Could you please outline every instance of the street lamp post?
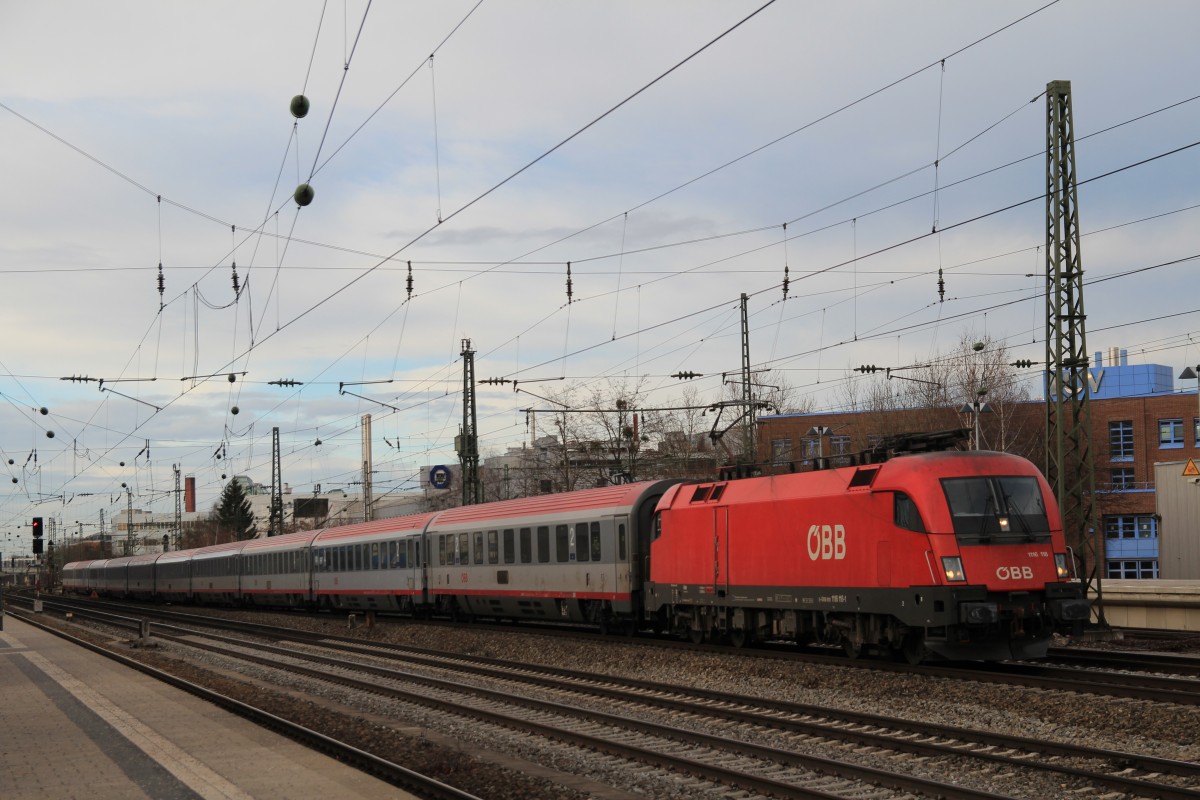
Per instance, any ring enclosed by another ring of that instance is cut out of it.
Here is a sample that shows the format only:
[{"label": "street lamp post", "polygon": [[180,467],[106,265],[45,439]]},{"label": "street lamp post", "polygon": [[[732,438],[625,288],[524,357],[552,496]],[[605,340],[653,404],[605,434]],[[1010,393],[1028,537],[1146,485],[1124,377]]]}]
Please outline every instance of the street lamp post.
[{"label": "street lamp post", "polygon": [[832,434],[832,428],[825,426],[811,426],[807,433],[808,436],[816,436],[818,443],[818,459],[823,459],[823,445],[824,437]]},{"label": "street lamp post", "polygon": [[973,414],[974,440],[973,449],[977,451],[980,449],[980,413],[992,413],[992,407],[982,399],[987,394],[987,389],[982,388],[977,391],[977,398],[971,403],[964,404],[960,407],[959,412]]},{"label": "street lamp post", "polygon": [[[1179,376],[1179,379],[1184,380],[1197,379],[1198,415],[1200,415],[1200,365],[1197,365],[1194,370],[1192,367],[1186,367]],[[1200,448],[1200,441],[1195,441],[1196,446]],[[1194,424],[1193,429],[1194,437],[1196,427]]]}]

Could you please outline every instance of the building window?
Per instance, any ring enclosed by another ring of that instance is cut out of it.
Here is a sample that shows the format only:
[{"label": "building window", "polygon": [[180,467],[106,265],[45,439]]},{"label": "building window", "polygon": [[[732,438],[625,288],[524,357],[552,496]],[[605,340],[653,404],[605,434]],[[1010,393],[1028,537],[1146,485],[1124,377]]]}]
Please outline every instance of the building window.
[{"label": "building window", "polygon": [[777,465],[785,464],[792,460],[792,443],[791,438],[777,438],[771,440],[772,454],[772,464]]},{"label": "building window", "polygon": [[1183,448],[1183,420],[1178,418],[1176,419],[1160,419],[1158,422],[1159,428],[1160,448]]},{"label": "building window", "polygon": [[1104,517],[1105,533],[1106,539],[1132,539],[1139,538],[1144,539],[1155,538],[1157,534],[1157,521],[1153,515],[1119,515]]},{"label": "building window", "polygon": [[1114,461],[1132,461],[1134,457],[1133,425],[1131,420],[1109,422],[1109,445],[1110,459]]},{"label": "building window", "polygon": [[820,440],[817,438],[806,438],[802,440],[803,448],[803,459],[812,459],[819,456]]},{"label": "building window", "polygon": [[1200,417],[1195,417],[1194,420],[1194,439],[1193,437],[1194,446],[1200,447]]},{"label": "building window", "polygon": [[1111,470],[1111,490],[1118,491],[1128,490],[1136,488],[1135,481],[1134,469],[1129,467],[1124,468],[1115,468]]},{"label": "building window", "polygon": [[835,435],[831,437],[831,454],[836,456],[839,455],[844,455],[850,452],[851,442],[850,436],[846,435]]},{"label": "building window", "polygon": [[1158,577],[1158,562],[1154,560],[1108,560],[1107,565],[1107,577],[1117,579],[1153,579]]}]

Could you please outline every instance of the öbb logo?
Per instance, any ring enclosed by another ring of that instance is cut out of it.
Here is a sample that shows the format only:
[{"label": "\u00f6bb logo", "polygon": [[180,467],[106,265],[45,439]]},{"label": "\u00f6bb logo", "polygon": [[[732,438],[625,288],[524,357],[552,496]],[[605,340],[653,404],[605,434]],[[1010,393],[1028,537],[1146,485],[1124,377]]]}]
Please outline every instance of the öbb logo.
[{"label": "\u00f6bb logo", "polygon": [[999,580],[1030,580],[1034,577],[1032,568],[1029,566],[1002,566],[997,568],[996,575]]},{"label": "\u00f6bb logo", "polygon": [[808,554],[811,560],[843,560],[846,554],[845,531],[844,526],[840,524],[831,526],[812,524],[808,530],[807,545]]}]

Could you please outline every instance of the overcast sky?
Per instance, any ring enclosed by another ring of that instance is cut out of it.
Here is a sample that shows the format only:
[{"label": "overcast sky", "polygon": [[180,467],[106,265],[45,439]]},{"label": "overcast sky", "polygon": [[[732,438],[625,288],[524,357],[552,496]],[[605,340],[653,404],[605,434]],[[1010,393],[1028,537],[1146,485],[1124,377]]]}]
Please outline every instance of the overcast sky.
[{"label": "overcast sky", "polygon": [[[951,348],[965,332],[1006,342],[1015,358],[1044,358],[1045,86],[1051,80],[1072,81],[1084,271],[1086,296],[1089,351],[1125,346],[1133,363],[1200,363],[1200,302],[1194,257],[1200,254],[1200,146],[1200,124],[1200,5],[1193,2],[774,2],[387,2],[0,2],[0,305],[8,332],[0,361],[3,454],[10,487],[0,508],[0,552],[27,538],[30,515],[53,516],[69,527],[124,511],[123,482],[141,509],[171,511],[172,465],[197,478],[203,509],[235,473],[270,483],[271,428],[279,427],[284,478],[297,492],[356,486],[361,414],[373,414],[377,494],[408,488],[423,465],[457,462],[452,443],[461,419],[461,340],[471,339],[477,378],[518,378],[534,394],[642,380],[647,405],[678,400],[678,370],[705,373],[692,385],[714,400],[722,373],[740,369],[738,295],[749,295],[751,361],[781,370],[816,409],[832,409],[852,366],[917,364]],[[483,455],[498,454],[528,436],[522,409],[547,404],[510,386],[478,387]],[[292,96],[304,92],[312,108],[299,122],[288,111]],[[300,211],[291,193],[307,180],[316,198]]]}]

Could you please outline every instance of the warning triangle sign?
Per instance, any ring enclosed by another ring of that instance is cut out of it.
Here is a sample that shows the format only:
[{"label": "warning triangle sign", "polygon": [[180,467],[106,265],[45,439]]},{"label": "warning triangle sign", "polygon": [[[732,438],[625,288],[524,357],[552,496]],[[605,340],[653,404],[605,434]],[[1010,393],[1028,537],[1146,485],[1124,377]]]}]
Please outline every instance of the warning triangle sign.
[{"label": "warning triangle sign", "polygon": [[1197,466],[1194,459],[1189,458],[1183,470],[1182,475],[1186,477],[1200,477],[1200,470]]}]

